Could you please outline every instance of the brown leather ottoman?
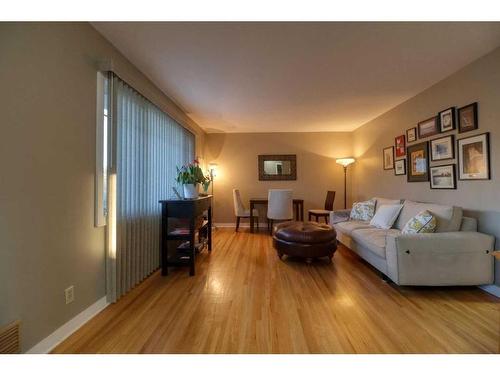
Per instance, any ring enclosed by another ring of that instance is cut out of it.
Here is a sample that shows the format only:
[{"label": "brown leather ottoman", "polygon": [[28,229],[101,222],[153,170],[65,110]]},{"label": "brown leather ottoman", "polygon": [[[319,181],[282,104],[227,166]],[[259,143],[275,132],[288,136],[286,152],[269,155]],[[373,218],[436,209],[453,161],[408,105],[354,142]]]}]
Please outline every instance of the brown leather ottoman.
[{"label": "brown leather ottoman", "polygon": [[280,259],[284,255],[311,259],[328,256],[331,260],[337,248],[336,230],[328,225],[315,222],[297,222],[293,221],[278,224],[274,227],[273,244]]}]

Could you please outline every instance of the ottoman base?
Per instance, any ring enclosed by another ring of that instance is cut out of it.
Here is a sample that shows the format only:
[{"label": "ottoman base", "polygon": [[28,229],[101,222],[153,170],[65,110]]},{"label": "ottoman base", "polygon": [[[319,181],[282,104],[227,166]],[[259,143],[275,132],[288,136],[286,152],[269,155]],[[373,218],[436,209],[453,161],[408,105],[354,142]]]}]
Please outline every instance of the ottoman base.
[{"label": "ottoman base", "polygon": [[314,258],[327,257],[332,258],[337,248],[337,241],[333,240],[329,242],[324,243],[306,244],[290,242],[284,241],[273,237],[273,245],[276,250],[279,257],[282,258],[283,255],[287,255],[291,257],[310,258]]}]

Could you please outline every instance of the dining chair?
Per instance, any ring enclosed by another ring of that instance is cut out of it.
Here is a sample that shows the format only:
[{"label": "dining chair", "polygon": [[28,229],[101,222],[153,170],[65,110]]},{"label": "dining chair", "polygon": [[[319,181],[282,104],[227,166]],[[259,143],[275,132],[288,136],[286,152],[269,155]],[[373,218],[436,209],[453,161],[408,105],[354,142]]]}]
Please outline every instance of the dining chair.
[{"label": "dining chair", "polygon": [[268,227],[269,232],[272,234],[273,230],[272,231],[274,221],[282,221],[293,220],[293,209],[292,190],[288,189],[270,189],[268,192],[268,207],[267,211]]},{"label": "dining chair", "polygon": [[[242,201],[240,193],[238,189],[233,189],[233,195],[234,211],[236,218],[236,227],[235,231],[237,232],[239,228],[241,218],[250,218],[250,210],[245,208]],[[258,217],[259,219],[259,214],[257,209],[253,209],[253,217],[255,218],[258,228],[259,224]]]},{"label": "dining chair", "polygon": [[333,211],[333,207],[336,193],[335,191],[328,191],[326,197],[324,207],[324,209],[314,209],[308,210],[308,219],[310,222],[313,215],[315,217],[315,221],[319,222],[319,218],[323,217],[325,221],[325,223],[328,223],[329,217],[330,212]]}]

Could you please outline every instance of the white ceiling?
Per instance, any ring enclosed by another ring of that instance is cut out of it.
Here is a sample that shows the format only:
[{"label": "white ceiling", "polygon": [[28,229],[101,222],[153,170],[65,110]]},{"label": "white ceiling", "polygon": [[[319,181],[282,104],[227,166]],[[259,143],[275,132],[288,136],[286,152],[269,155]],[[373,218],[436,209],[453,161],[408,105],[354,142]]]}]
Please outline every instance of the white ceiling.
[{"label": "white ceiling", "polygon": [[161,89],[184,109],[192,119],[209,132],[351,131],[422,91],[500,45],[500,23],[170,23],[166,22],[152,23],[97,22],[92,24]]}]

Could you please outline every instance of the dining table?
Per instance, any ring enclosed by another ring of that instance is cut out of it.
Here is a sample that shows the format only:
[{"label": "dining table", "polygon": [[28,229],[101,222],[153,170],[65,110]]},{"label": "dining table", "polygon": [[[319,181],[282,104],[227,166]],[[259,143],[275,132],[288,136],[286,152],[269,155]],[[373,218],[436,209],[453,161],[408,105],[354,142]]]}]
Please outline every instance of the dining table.
[{"label": "dining table", "polygon": [[[304,220],[304,199],[293,199],[293,207],[295,220],[300,221]],[[268,198],[251,198],[249,202],[250,204],[250,212],[252,213],[256,205],[266,205],[267,207],[268,202]],[[254,233],[254,219],[253,215],[250,215],[250,232]]]}]

